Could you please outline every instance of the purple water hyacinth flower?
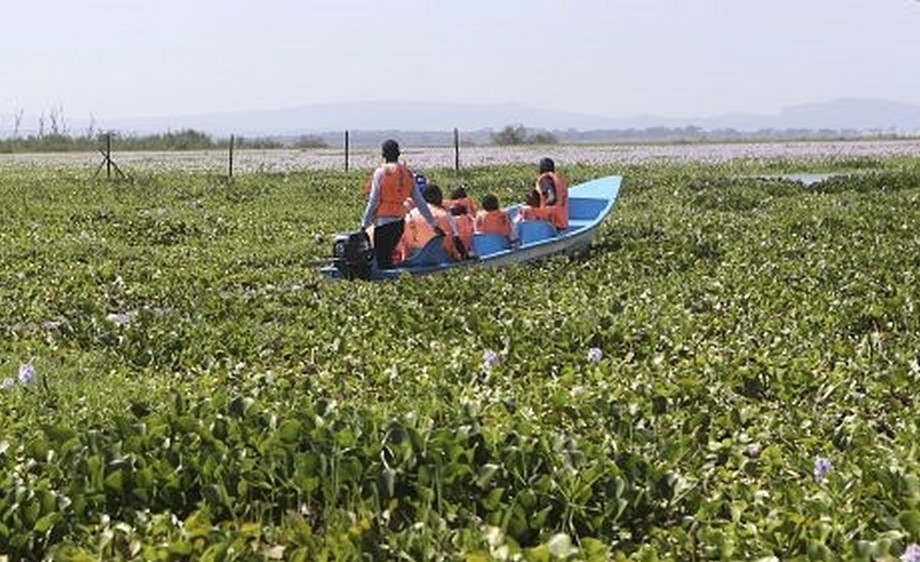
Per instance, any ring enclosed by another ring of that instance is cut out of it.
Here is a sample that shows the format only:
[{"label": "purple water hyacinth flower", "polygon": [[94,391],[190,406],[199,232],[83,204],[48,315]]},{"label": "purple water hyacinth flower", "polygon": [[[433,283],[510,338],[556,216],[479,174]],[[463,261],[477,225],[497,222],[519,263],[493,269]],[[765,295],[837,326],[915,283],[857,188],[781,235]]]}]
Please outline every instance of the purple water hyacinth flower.
[{"label": "purple water hyacinth flower", "polygon": [[11,378],[4,378],[0,383],[0,389],[5,390],[12,388],[15,385],[15,381]]},{"label": "purple water hyacinth flower", "polygon": [[901,562],[920,562],[920,547],[917,543],[909,544],[900,558]]},{"label": "purple water hyacinth flower", "polygon": [[34,367],[31,363],[24,363],[19,366],[18,377],[19,383],[27,386],[32,384],[36,381],[37,373]]},{"label": "purple water hyacinth flower", "polygon": [[597,347],[592,347],[587,354],[587,358],[590,363],[595,364],[599,364],[603,357],[603,353],[601,349]]},{"label": "purple water hyacinth flower", "polygon": [[496,366],[500,362],[500,358],[498,354],[491,350],[486,350],[483,354],[483,365],[485,369],[489,370]]},{"label": "purple water hyacinth flower", "polygon": [[814,475],[817,482],[824,483],[827,479],[828,474],[833,471],[833,463],[828,459],[820,456],[815,458],[814,471]]}]

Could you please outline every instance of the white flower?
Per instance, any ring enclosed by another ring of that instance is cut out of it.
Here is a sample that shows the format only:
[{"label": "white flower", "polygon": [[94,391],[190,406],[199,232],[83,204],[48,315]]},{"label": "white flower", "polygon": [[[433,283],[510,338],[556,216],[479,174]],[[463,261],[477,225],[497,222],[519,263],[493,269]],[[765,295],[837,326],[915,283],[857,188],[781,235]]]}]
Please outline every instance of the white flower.
[{"label": "white flower", "polygon": [[814,471],[814,475],[817,482],[822,483],[826,481],[829,473],[833,471],[833,463],[828,459],[820,456],[815,458]]},{"label": "white flower", "polygon": [[500,362],[500,358],[498,354],[491,350],[486,350],[483,354],[483,365],[486,370],[490,370],[494,367]]},{"label": "white flower", "polygon": [[20,364],[18,375],[18,379],[20,384],[28,386],[34,383],[37,378],[37,372],[31,362]]},{"label": "white flower", "polygon": [[595,364],[599,364],[603,357],[603,353],[601,349],[597,347],[592,347],[587,354],[587,358],[590,363]]}]

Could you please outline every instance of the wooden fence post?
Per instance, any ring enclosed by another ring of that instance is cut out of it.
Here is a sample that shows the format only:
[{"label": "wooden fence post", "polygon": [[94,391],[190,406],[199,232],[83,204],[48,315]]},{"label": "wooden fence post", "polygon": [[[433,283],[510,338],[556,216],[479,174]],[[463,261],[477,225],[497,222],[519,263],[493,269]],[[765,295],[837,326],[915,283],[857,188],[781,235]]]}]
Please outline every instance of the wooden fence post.
[{"label": "wooden fence post", "polygon": [[111,157],[111,134],[109,131],[106,135],[106,165],[107,179],[111,180],[111,166],[112,162]]},{"label": "wooden fence post", "polygon": [[127,175],[115,164],[111,157],[112,149],[112,134],[109,132],[105,134],[105,148],[98,148],[99,152],[103,155],[104,159],[103,160],[96,169],[93,175],[94,178],[98,176],[104,166],[106,169],[106,175],[108,180],[111,180],[112,170],[114,169],[122,179],[129,179]]},{"label": "wooden fence post", "polygon": [[459,172],[460,167],[459,144],[459,133],[458,128],[454,128],[454,139],[455,161],[455,171]]},{"label": "wooden fence post", "polygon": [[231,180],[233,176],[234,153],[235,135],[232,133],[229,142],[229,153],[228,172],[228,176]]},{"label": "wooden fence post", "polygon": [[349,148],[350,142],[349,135],[349,131],[345,129],[344,137],[345,171],[348,172],[349,170]]}]

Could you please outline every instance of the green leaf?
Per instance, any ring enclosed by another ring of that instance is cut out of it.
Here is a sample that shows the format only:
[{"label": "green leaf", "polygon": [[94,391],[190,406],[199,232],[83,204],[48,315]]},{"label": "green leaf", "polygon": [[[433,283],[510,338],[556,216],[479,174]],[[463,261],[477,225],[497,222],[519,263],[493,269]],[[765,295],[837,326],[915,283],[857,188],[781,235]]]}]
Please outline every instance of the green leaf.
[{"label": "green leaf", "polygon": [[909,533],[915,538],[920,537],[920,511],[912,510],[910,511],[903,511],[898,515],[898,520],[902,528]]},{"label": "green leaf", "polygon": [[342,482],[354,482],[361,479],[363,472],[363,468],[360,460],[355,457],[347,457],[340,462],[339,469]]},{"label": "green leaf", "polygon": [[500,468],[499,465],[493,464],[484,464],[479,470],[475,481],[477,486],[481,488],[486,488]]},{"label": "green leaf", "polygon": [[193,551],[192,544],[188,541],[184,540],[175,541],[170,543],[168,549],[170,553],[180,556],[190,556]]},{"label": "green leaf", "polygon": [[69,544],[66,544],[54,550],[53,555],[53,562],[94,562],[99,559],[85,550],[77,546]]},{"label": "green leaf", "polygon": [[120,468],[113,471],[105,478],[104,483],[106,489],[120,494],[123,493],[123,472]]},{"label": "green leaf", "polygon": [[611,548],[603,542],[597,539],[590,537],[585,537],[580,540],[580,544],[583,555],[588,562],[604,562],[611,559]]},{"label": "green leaf", "polygon": [[260,523],[256,522],[243,522],[240,527],[240,532],[243,536],[251,538],[255,538],[261,536],[262,531],[262,527]]},{"label": "green leaf", "polygon": [[501,505],[501,501],[505,491],[505,488],[497,488],[491,490],[482,501],[483,507],[490,511],[496,511]]},{"label": "green leaf", "polygon": [[278,430],[279,437],[282,443],[290,445],[291,444],[295,444],[299,441],[302,427],[299,421],[295,420],[286,420],[281,425]]},{"label": "green leaf", "polygon": [[43,534],[59,522],[63,516],[60,512],[52,512],[41,517],[35,524],[33,528],[37,533]]},{"label": "green leaf", "polygon": [[528,562],[550,562],[552,556],[549,548],[547,544],[542,544],[529,549],[525,549],[525,557]]}]

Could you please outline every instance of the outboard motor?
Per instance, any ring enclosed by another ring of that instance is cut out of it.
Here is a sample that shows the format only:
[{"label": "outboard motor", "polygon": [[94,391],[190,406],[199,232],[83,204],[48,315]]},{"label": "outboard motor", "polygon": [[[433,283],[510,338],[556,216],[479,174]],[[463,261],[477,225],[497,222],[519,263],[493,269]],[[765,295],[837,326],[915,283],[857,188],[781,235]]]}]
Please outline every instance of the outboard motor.
[{"label": "outboard motor", "polygon": [[374,257],[374,253],[369,236],[363,229],[353,232],[338,234],[334,237],[333,250],[333,261],[335,266],[345,279],[370,279]]}]

